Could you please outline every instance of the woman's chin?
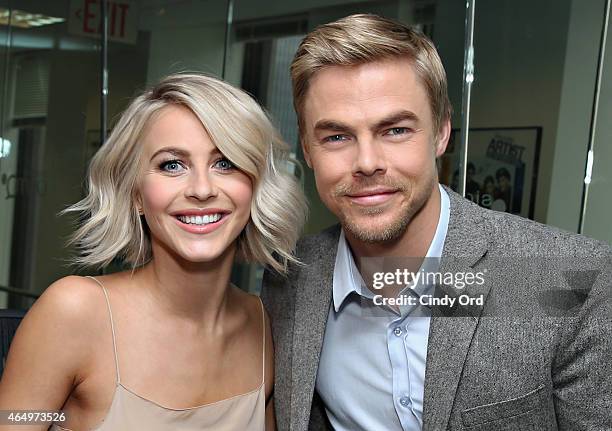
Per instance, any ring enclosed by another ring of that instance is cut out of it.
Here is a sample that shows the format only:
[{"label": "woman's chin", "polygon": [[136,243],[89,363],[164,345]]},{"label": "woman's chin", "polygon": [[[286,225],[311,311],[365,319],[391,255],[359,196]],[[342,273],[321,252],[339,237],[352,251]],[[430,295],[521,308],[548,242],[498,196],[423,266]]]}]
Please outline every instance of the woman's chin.
[{"label": "woman's chin", "polygon": [[219,263],[219,261],[228,258],[233,260],[235,248],[235,241],[231,242],[224,238],[218,238],[214,241],[204,241],[200,240],[192,241],[185,241],[181,238],[167,238],[167,242],[158,237],[153,239],[153,254],[156,258],[164,260],[164,255],[171,259],[185,262],[186,263],[210,263],[214,262]]},{"label": "woman's chin", "polygon": [[233,258],[232,247],[207,247],[204,249],[200,248],[196,249],[189,249],[177,250],[180,257],[185,261],[196,264],[201,263],[203,264],[208,263],[217,262],[224,259],[224,257]]},{"label": "woman's chin", "polygon": [[180,253],[181,258],[187,262],[195,264],[202,264],[209,263],[217,261],[222,256],[222,252],[215,253],[209,252],[201,253]]}]

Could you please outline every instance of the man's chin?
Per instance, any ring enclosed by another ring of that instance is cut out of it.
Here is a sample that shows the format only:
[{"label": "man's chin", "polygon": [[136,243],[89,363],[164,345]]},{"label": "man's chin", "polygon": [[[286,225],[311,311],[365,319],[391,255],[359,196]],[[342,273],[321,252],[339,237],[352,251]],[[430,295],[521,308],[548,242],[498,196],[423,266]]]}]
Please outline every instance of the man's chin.
[{"label": "man's chin", "polygon": [[401,218],[397,218],[393,220],[389,220],[381,218],[381,220],[370,220],[369,223],[365,221],[344,220],[341,224],[344,230],[359,241],[366,243],[374,244],[390,242],[396,240],[402,236],[406,230],[409,223],[409,219]]}]

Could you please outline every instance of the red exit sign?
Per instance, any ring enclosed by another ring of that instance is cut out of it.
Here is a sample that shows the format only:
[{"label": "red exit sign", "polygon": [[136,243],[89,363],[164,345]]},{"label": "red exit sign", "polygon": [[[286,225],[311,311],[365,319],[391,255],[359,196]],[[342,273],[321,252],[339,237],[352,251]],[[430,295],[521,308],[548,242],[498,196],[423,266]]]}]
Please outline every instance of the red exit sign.
[{"label": "red exit sign", "polygon": [[[108,34],[110,40],[128,43],[136,43],[138,28],[137,3],[132,0],[111,0],[106,2],[108,22]],[[102,10],[102,0],[71,0],[70,7],[69,32],[77,35],[93,37],[99,37],[103,29]]]}]

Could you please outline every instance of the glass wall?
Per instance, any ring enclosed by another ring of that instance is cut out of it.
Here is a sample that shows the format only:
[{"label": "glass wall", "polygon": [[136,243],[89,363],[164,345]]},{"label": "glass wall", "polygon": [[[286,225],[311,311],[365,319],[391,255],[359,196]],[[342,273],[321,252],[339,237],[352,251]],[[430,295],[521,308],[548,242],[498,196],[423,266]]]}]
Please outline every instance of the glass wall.
[{"label": "glass wall", "polygon": [[[597,75],[606,0],[583,2],[579,0],[474,0],[474,79],[471,96],[467,164],[459,166],[467,3],[460,0],[388,0],[361,2],[336,0],[318,0],[253,2],[249,0],[116,0],[108,2],[108,128],[136,92],[172,71],[203,71],[222,77],[250,92],[269,112],[298,159],[303,161],[292,104],[288,66],[302,36],[318,25],[352,13],[373,12],[417,27],[434,40],[446,68],[453,107],[453,140],[446,155],[440,159],[440,181],[456,186],[465,170],[466,196],[486,207],[512,213],[575,232],[582,226],[584,234],[612,242],[612,231],[608,222],[612,208],[609,168],[612,164],[610,117],[612,113],[612,71],[609,55],[603,58],[601,88],[597,93]],[[63,244],[74,228],[74,220],[56,214],[82,197],[84,176],[88,161],[101,143],[101,103],[100,0],[0,0],[0,283],[0,307],[25,308],[53,281],[74,271],[67,263],[72,252]],[[312,207],[305,233],[314,233],[336,221],[318,199],[311,170],[295,167]],[[232,279],[241,287],[257,292],[262,268],[244,265],[237,267]],[[592,137],[593,161],[588,194],[584,193],[588,149]],[[594,100],[600,100],[597,116],[593,115]],[[12,289],[30,296],[6,294]]]},{"label": "glass wall", "polygon": [[[0,163],[0,286],[7,289],[0,293],[0,307],[25,308],[52,282],[75,271],[68,263],[74,251],[65,247],[65,241],[74,228],[75,220],[68,216],[57,216],[58,212],[82,198],[87,163],[101,144],[101,50],[102,8],[99,0],[19,0],[4,4],[0,12],[4,18],[0,25],[1,128],[2,148]],[[227,1],[108,1],[108,69],[107,127],[111,127],[134,93],[172,71],[196,70],[222,75],[227,14]],[[12,288],[29,296],[5,293]]]},{"label": "glass wall", "polygon": [[[468,156],[466,171],[466,196],[483,206],[511,213],[576,232],[579,226],[593,104],[595,96],[595,86],[602,28],[604,21],[604,0],[582,2],[569,0],[507,1],[475,0],[474,39],[474,58],[475,78],[472,86]],[[445,173],[450,183],[457,177],[457,154],[452,145],[444,158],[449,169]],[[610,240],[610,228],[591,232],[592,236]],[[610,212],[601,207],[595,211],[603,214]],[[599,173],[606,169],[599,164]],[[605,200],[603,193],[598,200]]]},{"label": "glass wall", "polygon": [[[53,280],[66,274],[67,270],[64,266],[68,253],[62,242],[71,229],[69,221],[55,215],[68,203],[80,199],[85,164],[88,124],[96,124],[99,113],[97,98],[99,75],[99,55],[96,39],[69,30],[70,1],[57,1],[52,2],[36,1],[10,2],[3,7],[1,32],[2,50],[1,127],[0,134],[3,143],[0,170],[0,285],[12,287],[35,295]],[[4,305],[13,308],[25,308],[32,302],[29,298],[19,295],[0,298]]]}]

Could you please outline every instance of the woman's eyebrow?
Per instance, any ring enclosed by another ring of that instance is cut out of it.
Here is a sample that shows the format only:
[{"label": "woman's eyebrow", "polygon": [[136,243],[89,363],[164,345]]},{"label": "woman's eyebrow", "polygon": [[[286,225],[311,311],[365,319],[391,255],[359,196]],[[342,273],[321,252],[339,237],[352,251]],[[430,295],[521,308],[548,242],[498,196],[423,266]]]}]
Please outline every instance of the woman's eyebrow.
[{"label": "woman's eyebrow", "polygon": [[150,159],[151,160],[152,160],[158,155],[162,153],[166,152],[178,157],[189,157],[190,153],[189,152],[179,148],[175,147],[163,147],[155,152]]}]

